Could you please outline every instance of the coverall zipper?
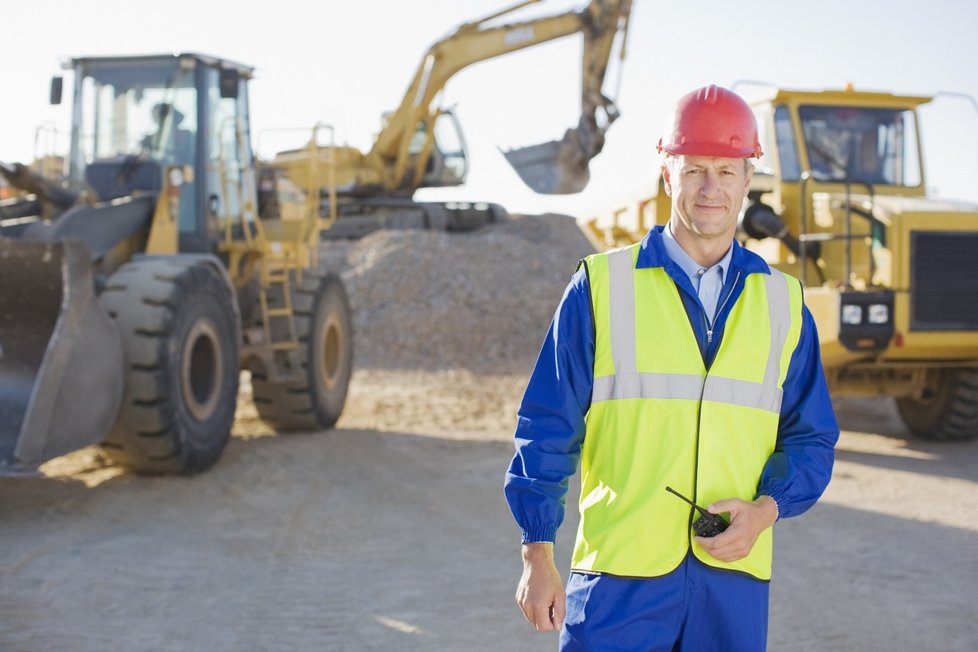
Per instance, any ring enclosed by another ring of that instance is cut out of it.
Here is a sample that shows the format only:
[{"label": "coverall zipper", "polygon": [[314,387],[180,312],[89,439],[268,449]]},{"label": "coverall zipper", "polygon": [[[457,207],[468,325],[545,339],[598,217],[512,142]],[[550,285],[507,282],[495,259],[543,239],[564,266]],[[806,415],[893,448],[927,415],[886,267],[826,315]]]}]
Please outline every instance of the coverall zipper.
[{"label": "coverall zipper", "polygon": [[706,316],[705,308],[701,314],[707,337],[707,351],[704,352],[704,363],[708,355],[708,349],[712,342],[714,328],[717,318],[727,303],[740,277],[741,272],[738,270],[736,274],[732,285],[724,298],[715,311],[714,315],[713,324],[710,323]]},{"label": "coverall zipper", "polygon": [[[728,292],[714,313],[713,324],[710,324],[704,308],[700,313],[706,328],[707,340],[707,346],[703,354],[706,373],[701,391],[701,395],[697,414],[695,455],[694,464],[694,472],[693,501],[697,502],[699,448],[700,444],[700,429],[703,397],[705,393],[706,376],[708,376],[710,371],[707,362],[709,355],[709,347],[712,343],[713,327],[722,311],[728,302],[739,280],[741,272],[738,270]],[[687,530],[688,544],[691,548],[692,542],[692,536],[689,531],[696,513],[691,506]]]}]

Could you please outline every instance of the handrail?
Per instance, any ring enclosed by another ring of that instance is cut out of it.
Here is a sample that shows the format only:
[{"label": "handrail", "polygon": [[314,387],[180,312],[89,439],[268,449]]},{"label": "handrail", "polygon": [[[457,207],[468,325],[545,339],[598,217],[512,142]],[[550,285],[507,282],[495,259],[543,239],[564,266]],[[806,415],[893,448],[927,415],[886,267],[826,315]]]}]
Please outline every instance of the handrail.
[{"label": "handrail", "polygon": [[833,180],[829,182],[843,182],[845,189],[845,200],[843,226],[843,233],[839,235],[808,233],[808,204],[811,197],[807,189],[809,182],[814,180],[810,170],[805,170],[800,176],[800,220],[799,249],[800,279],[803,285],[807,287],[807,242],[836,241],[844,241],[844,275],[843,286],[847,288],[851,287],[852,267],[852,239],[857,238],[870,238],[868,257],[869,263],[869,285],[873,284],[875,273],[875,263],[872,248],[873,231],[871,226],[869,233],[852,234],[852,187],[853,183],[863,185],[867,188],[870,199],[869,219],[872,224],[872,217],[875,207],[875,193],[873,184],[867,181],[851,178],[847,175],[841,180]]}]

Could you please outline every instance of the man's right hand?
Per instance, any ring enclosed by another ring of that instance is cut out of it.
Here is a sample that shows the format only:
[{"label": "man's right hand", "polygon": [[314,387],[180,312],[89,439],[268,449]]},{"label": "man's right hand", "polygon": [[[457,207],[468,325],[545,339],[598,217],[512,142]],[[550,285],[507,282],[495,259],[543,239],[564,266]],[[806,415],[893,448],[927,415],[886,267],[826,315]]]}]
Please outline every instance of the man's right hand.
[{"label": "man's right hand", "polygon": [[549,542],[526,543],[522,547],[523,571],[516,593],[516,601],[528,622],[539,631],[547,631],[560,630],[563,626],[566,607],[566,599],[562,581],[554,563],[553,554],[553,544]]}]

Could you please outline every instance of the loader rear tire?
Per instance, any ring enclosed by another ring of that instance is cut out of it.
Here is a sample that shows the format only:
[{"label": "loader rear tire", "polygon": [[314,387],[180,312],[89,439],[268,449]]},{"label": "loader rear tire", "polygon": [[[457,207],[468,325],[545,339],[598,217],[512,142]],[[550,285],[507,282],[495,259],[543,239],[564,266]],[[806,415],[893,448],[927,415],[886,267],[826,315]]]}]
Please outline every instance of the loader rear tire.
[{"label": "loader rear tire", "polygon": [[127,264],[110,277],[100,299],[114,319],[122,339],[125,361],[123,403],[114,425],[102,445],[107,454],[123,466],[144,474],[194,474],[211,467],[220,456],[227,442],[236,407],[239,372],[239,316],[233,289],[214,262],[195,256],[175,256],[163,258],[143,258]]},{"label": "loader rear tire", "polygon": [[974,368],[936,370],[933,374],[931,385],[921,398],[898,398],[896,402],[900,416],[911,431],[918,437],[936,440],[971,440],[978,436],[978,369]]},{"label": "loader rear tire", "polygon": [[296,356],[301,366],[300,379],[280,382],[275,382],[261,360],[254,358],[249,361],[254,401],[259,417],[279,432],[313,431],[331,428],[339,418],[344,406],[352,372],[353,334],[349,304],[342,282],[335,274],[305,270],[299,283],[294,283],[292,293],[297,337],[299,346]]}]

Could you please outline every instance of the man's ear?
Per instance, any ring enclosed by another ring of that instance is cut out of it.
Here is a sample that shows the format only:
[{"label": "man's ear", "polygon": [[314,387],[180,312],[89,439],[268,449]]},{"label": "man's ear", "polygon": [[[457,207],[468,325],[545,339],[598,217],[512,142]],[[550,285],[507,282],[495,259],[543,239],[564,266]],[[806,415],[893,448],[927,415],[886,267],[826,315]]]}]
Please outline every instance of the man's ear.
[{"label": "man's ear", "polygon": [[754,167],[750,166],[747,171],[746,178],[744,194],[745,199],[748,196],[750,189],[752,179],[754,172]]},{"label": "man's ear", "polygon": [[660,168],[660,173],[662,177],[664,188],[667,196],[672,196],[671,180],[671,176],[670,171],[667,165],[662,164]]}]

